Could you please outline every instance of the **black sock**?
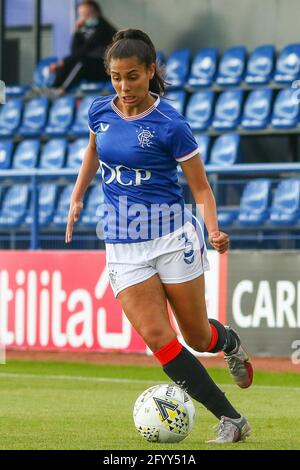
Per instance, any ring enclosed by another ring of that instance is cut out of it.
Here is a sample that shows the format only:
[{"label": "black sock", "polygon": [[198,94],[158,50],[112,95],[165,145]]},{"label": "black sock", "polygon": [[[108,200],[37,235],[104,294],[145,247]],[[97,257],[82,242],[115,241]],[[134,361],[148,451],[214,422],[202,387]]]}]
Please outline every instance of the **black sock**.
[{"label": "black sock", "polygon": [[219,419],[223,416],[235,419],[237,419],[241,416],[234,408],[225,396],[225,393],[220,390],[211,378],[206,370],[196,357],[180,344],[176,339],[156,353],[154,354],[162,364],[165,372],[177,385],[186,390],[190,396],[201,403]]},{"label": "black sock", "polygon": [[212,328],[214,327],[217,333],[217,341],[214,346],[214,347],[209,349],[209,352],[216,353],[222,351],[228,353],[232,351],[236,348],[237,344],[237,339],[231,330],[226,329],[222,323],[217,320],[213,319],[208,319],[209,323],[210,323]]}]

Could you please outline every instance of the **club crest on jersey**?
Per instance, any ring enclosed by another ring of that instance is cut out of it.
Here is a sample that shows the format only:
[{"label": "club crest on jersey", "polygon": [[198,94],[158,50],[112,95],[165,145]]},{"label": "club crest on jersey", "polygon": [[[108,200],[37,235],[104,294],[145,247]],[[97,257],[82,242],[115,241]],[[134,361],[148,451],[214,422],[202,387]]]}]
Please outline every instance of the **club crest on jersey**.
[{"label": "club crest on jersey", "polygon": [[101,122],[100,124],[100,128],[101,132],[105,132],[109,129],[110,125],[108,124],[106,124]]},{"label": "club crest on jersey", "polygon": [[151,139],[153,139],[155,134],[155,131],[151,131],[149,127],[144,128],[141,126],[139,126],[139,129],[141,130],[137,130],[139,143],[142,148],[149,147],[150,147],[151,143],[152,143]]}]

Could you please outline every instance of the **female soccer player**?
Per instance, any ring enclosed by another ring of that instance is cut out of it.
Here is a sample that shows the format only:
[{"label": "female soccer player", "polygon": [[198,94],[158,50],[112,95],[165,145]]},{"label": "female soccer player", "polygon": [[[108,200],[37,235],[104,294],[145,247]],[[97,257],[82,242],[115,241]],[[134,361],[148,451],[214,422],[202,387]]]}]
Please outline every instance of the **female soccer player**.
[{"label": "female soccer player", "polygon": [[220,420],[217,438],[208,442],[223,443],[240,441],[250,434],[250,428],[245,417],[240,415],[213,381],[201,363],[178,340],[169,320],[167,305],[169,301],[185,342],[196,351],[215,353],[223,350],[231,373],[238,385],[243,388],[251,386],[253,373],[251,365],[238,336],[231,328],[214,319],[208,319],[205,302],[204,271],[209,268],[203,234],[195,229],[192,217],[187,217],[181,189],[178,183],[177,166],[179,162],[197,205],[201,206],[211,245],[220,253],[224,253],[229,247],[229,237],[218,229],[215,201],[200,158],[198,147],[187,122],[173,107],[160,97],[164,91],[164,82],[156,65],[156,51],[149,36],[140,30],[128,29],[115,34],[112,45],[106,50],[106,64],[116,95],[96,98],[89,109],[90,139],[72,195],[66,231],[66,244],[72,240],[73,224],[79,219],[84,194],[100,165],[101,169],[107,214],[105,235],[107,264],[112,288],[130,322],[153,352],[168,376],[208,409]]}]

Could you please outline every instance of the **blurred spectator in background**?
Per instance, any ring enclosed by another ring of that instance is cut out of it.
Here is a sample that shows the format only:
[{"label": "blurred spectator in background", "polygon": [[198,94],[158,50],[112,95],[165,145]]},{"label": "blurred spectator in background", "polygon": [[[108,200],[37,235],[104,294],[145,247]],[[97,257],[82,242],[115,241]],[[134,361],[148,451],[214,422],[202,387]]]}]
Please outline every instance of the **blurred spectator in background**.
[{"label": "blurred spectator in background", "polygon": [[75,31],[72,39],[71,48],[71,54],[57,63],[50,66],[49,72],[57,74],[53,83],[52,94],[58,96],[62,95],[71,87],[83,80],[96,81],[107,81],[107,76],[103,62],[104,52],[108,44],[110,44],[115,33],[116,29],[103,17],[101,7],[96,1],[88,0],[81,2],[77,8],[77,13],[78,17],[75,26]]}]

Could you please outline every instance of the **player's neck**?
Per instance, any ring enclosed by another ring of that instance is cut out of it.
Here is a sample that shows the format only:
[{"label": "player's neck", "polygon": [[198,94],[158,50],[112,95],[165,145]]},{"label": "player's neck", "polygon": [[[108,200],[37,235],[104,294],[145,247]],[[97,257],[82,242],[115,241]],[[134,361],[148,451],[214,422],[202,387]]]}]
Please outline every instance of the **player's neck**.
[{"label": "player's neck", "polygon": [[114,101],[114,102],[116,106],[121,112],[125,117],[130,117],[138,115],[144,112],[150,108],[155,103],[156,99],[156,97],[149,94],[142,100],[142,101],[135,106],[127,106],[117,97]]}]

